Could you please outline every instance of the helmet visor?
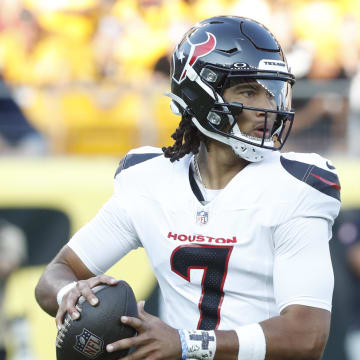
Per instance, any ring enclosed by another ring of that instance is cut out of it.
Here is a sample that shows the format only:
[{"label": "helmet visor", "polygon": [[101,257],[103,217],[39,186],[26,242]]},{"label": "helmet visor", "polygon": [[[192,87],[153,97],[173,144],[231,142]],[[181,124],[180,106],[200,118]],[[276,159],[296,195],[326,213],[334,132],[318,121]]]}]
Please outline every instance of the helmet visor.
[{"label": "helmet visor", "polygon": [[[241,103],[245,106],[268,109],[267,110],[287,111],[291,111],[292,88],[289,82],[279,79],[247,78],[231,78],[222,95],[226,97],[226,93],[230,93],[230,99],[234,99],[236,103]],[[226,101],[230,103],[234,101]]]},{"label": "helmet visor", "polygon": [[292,89],[290,84],[286,81],[278,80],[256,79],[256,82],[262,86],[269,95],[273,101],[274,107],[276,108],[272,110],[283,111],[290,111],[291,107]]}]

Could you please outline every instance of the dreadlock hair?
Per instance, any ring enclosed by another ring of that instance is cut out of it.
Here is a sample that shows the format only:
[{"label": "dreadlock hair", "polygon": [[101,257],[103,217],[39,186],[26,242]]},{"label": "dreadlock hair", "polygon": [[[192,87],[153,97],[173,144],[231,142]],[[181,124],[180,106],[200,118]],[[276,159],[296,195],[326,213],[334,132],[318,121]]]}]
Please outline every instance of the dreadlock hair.
[{"label": "dreadlock hair", "polygon": [[170,158],[170,161],[173,162],[180,159],[187,154],[191,152],[194,154],[198,153],[200,144],[204,137],[194,125],[191,120],[192,116],[189,114],[183,114],[179,126],[171,136],[175,141],[174,146],[165,147],[161,148],[164,153],[165,157]]}]

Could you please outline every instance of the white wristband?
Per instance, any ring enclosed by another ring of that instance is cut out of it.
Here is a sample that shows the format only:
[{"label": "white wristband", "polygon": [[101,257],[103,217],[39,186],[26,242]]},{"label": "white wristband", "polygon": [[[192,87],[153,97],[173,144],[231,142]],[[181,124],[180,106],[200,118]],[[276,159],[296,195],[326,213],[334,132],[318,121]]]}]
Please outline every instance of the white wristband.
[{"label": "white wristband", "polygon": [[238,360],[264,360],[266,353],[266,341],[264,333],[262,327],[258,323],[254,323],[240,327],[235,330],[237,334],[239,343],[239,347]]},{"label": "white wristband", "polygon": [[59,307],[62,301],[63,296],[68,292],[74,287],[76,286],[77,282],[75,281],[66,285],[59,290],[57,294],[57,302]]},{"label": "white wristband", "polygon": [[203,330],[190,330],[178,329],[179,334],[182,348],[182,360],[188,359],[209,360],[213,360],[215,355],[216,349],[216,336],[213,330],[209,331]]}]

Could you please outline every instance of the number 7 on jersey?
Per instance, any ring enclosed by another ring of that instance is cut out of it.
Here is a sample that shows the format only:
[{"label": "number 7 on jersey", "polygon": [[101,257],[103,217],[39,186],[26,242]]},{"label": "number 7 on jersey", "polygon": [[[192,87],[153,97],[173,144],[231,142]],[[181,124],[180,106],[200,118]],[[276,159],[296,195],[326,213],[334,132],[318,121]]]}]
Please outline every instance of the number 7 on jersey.
[{"label": "number 7 on jersey", "polygon": [[198,306],[200,313],[200,317],[197,328],[204,330],[212,330],[217,328],[220,322],[220,311],[224,295],[223,289],[227,273],[229,259],[234,246],[221,246],[201,245],[182,245],[174,249],[171,256],[171,270],[190,283],[190,273],[191,269],[203,269],[203,274],[201,283],[202,291]]}]

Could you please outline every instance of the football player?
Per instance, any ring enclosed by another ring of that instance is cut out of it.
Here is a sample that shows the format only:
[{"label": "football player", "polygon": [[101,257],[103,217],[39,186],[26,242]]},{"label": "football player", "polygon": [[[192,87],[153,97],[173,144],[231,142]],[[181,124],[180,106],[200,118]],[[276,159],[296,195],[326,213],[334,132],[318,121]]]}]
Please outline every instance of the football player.
[{"label": "football player", "polygon": [[182,117],[180,123],[173,135],[174,145],[163,149],[144,147],[130,151],[122,160],[115,176],[114,194],[93,219],[77,232],[46,269],[36,289],[37,300],[42,308],[55,317],[59,327],[66,311],[75,319],[80,316],[74,305],[81,294],[91,303],[96,304],[97,300],[91,289],[101,283],[113,284],[115,280],[102,274],[133,248],[144,247],[151,262],[163,295],[167,316],[165,321],[144,312],[143,303],[139,303],[140,319],[124,317],[122,321],[138,330],[138,337],[121,340],[107,346],[109,352],[134,346],[136,350],[127,356],[127,360],[150,359],[250,359],[320,359],[328,337],[333,286],[333,275],[328,243],[333,222],[340,209],[340,186],[334,166],[327,160],[316,154],[280,153],[295,117],[291,107],[291,91],[295,80],[288,66],[280,45],[268,29],[254,20],[232,16],[219,16],[202,21],[188,31],[172,55],[171,88],[171,110]]}]

